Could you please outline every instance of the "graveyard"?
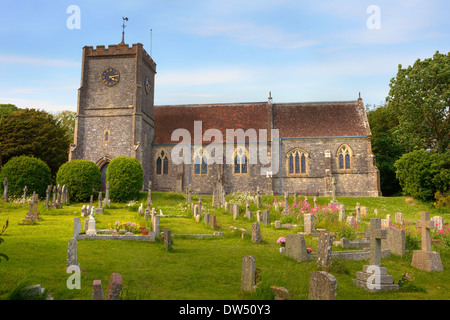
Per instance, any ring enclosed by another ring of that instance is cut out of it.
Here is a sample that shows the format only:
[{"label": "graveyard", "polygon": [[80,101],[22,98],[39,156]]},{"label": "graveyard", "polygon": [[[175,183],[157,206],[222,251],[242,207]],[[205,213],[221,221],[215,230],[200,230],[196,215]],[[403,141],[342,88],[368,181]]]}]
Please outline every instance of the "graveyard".
[{"label": "graveyard", "polygon": [[[450,242],[449,213],[407,197],[307,197],[293,193],[282,196],[260,195],[256,192],[229,194],[223,197],[167,192],[152,192],[150,204],[148,194],[141,191],[139,199],[125,203],[107,202],[92,195],[90,203],[72,203],[67,199],[55,197],[59,205],[53,205],[52,199],[35,201],[31,195],[0,202],[0,225],[8,224],[2,235],[1,253],[9,258],[0,260],[0,300],[26,299],[20,294],[25,287],[39,284],[53,300],[89,300],[106,297],[107,284],[121,282],[115,299],[128,300],[269,300],[280,299],[297,300],[320,299],[355,300],[448,300],[450,296]],[[370,268],[376,266],[381,270],[381,290],[369,290],[365,284],[371,275]],[[78,264],[80,271],[80,287],[69,289],[68,280],[72,274],[67,267]],[[332,284],[331,295],[319,291],[327,284]],[[399,231],[404,237],[396,238]]]}]

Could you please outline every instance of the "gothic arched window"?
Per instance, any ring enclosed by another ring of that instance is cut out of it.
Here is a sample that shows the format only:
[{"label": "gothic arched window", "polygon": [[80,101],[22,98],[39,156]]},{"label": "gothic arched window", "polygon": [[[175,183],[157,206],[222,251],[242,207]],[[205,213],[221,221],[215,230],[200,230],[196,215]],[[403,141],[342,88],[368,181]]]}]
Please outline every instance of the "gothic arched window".
[{"label": "gothic arched window", "polygon": [[233,154],[234,164],[234,168],[233,173],[236,174],[247,174],[248,170],[248,159],[249,159],[247,150],[243,147],[239,147],[237,148],[236,148]]},{"label": "gothic arched window", "polygon": [[351,158],[352,152],[351,150],[348,146],[344,144],[339,148],[337,153],[338,161],[338,169],[342,170],[351,169]]},{"label": "gothic arched window", "polygon": [[156,160],[156,174],[159,175],[164,175],[168,174],[168,168],[169,164],[168,153],[163,149],[158,152]]},{"label": "gothic arched window", "polygon": [[204,149],[205,148],[198,148],[194,153],[193,157],[194,159],[194,174],[199,175],[207,175],[208,171],[208,164],[207,166],[208,160],[208,156]]},{"label": "gothic arched window", "polygon": [[307,166],[308,154],[304,151],[300,149],[296,148],[288,153],[287,156],[287,170],[289,175],[307,174]]}]

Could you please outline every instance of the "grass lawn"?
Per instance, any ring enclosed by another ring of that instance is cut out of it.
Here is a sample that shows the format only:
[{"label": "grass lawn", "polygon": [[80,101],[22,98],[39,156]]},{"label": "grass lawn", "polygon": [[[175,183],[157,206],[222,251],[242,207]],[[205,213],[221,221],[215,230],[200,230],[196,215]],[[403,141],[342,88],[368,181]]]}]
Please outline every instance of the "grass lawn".
[{"label": "grass lawn", "polygon": [[[66,265],[68,242],[73,233],[73,222],[75,217],[80,217],[82,203],[66,205],[63,209],[46,210],[41,200],[38,209],[40,221],[33,225],[21,224],[28,211],[28,204],[0,203],[0,228],[9,218],[9,226],[2,237],[4,241],[0,246],[0,252],[8,256],[9,260],[0,257],[0,300],[11,299],[14,290],[25,285],[40,284],[49,291],[55,300],[88,300],[92,298],[92,280],[102,279],[103,290],[106,291],[111,273],[120,273],[123,278],[122,299],[135,300],[211,300],[274,299],[269,286],[274,285],[284,287],[292,293],[294,299],[308,299],[309,280],[310,272],[318,270],[315,261],[299,263],[279,253],[278,238],[304,230],[301,225],[294,229],[275,229],[274,225],[266,226],[261,224],[262,243],[254,244],[249,235],[241,239],[241,233],[232,232],[230,226],[247,229],[251,234],[251,223],[256,221],[255,214],[252,220],[245,219],[242,212],[246,209],[241,205],[241,217],[234,221],[231,214],[220,208],[211,208],[211,196],[202,196],[204,213],[216,214],[220,230],[213,230],[202,221],[198,223],[194,220],[183,194],[152,192],[152,199],[158,213],[161,208],[164,215],[185,215],[181,217],[161,217],[160,229],[169,228],[172,234],[172,251],[167,251],[159,238],[154,242],[106,240],[79,240],[77,245],[78,259],[81,269],[81,289],[68,289],[66,283],[70,274],[66,272]],[[352,261],[334,260],[329,272],[337,278],[337,299],[348,300],[427,300],[431,299],[450,300],[450,250],[448,245],[432,247],[441,254],[444,272],[425,272],[411,266],[412,251],[402,257],[393,255],[382,260],[382,266],[386,267],[396,283],[405,272],[414,272],[417,291],[370,293],[355,286],[352,281],[368,261]],[[403,197],[382,197],[378,198],[337,198],[346,205],[347,216],[358,202],[367,208],[368,214],[360,225],[358,232],[363,232],[370,219],[375,217],[374,209],[378,209],[378,218],[384,218],[390,213],[393,220],[396,212],[403,212],[405,221],[415,222],[420,219],[420,211],[430,211],[431,216],[441,215],[447,223],[450,218],[450,212],[430,208],[425,204]],[[95,215],[97,229],[106,229],[117,221],[147,224],[143,216],[139,216],[137,209],[142,201],[146,207],[146,194],[142,193],[138,202],[130,207],[123,203],[114,203],[101,215]],[[258,288],[255,293],[240,293],[241,264],[243,255],[252,255],[260,272]],[[176,235],[213,234],[215,231],[223,231],[225,236],[200,239],[185,237],[176,237]],[[262,196],[264,208],[273,204],[274,198],[281,202],[283,197]],[[313,251],[317,251],[317,239],[311,236],[305,236],[306,243]],[[330,232],[339,232],[340,224],[322,225],[318,222],[316,228],[326,227]],[[283,217],[271,207],[271,222]],[[329,203],[330,198],[317,197],[319,204]],[[250,209],[256,212],[256,205],[252,203]],[[197,201],[199,197],[194,195],[192,201]]]}]

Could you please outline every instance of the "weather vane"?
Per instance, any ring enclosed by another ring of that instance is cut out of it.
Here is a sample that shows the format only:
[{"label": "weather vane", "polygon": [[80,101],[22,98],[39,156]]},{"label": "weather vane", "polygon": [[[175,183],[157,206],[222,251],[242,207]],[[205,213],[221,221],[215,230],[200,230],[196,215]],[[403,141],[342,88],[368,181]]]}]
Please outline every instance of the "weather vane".
[{"label": "weather vane", "polygon": [[126,17],[122,17],[123,21],[123,25],[122,26],[123,30],[122,35],[122,42],[120,43],[125,44],[124,40],[125,26],[126,28],[125,21],[128,21],[128,18]]}]

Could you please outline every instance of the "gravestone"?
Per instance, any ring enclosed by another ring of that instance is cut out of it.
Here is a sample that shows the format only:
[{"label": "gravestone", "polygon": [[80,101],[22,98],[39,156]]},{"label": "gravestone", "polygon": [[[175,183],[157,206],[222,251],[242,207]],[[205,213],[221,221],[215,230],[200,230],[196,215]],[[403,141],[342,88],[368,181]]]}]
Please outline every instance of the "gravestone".
[{"label": "gravestone", "polygon": [[[257,210],[256,216],[257,218],[257,222],[260,223],[261,223],[262,219],[262,215],[261,210]],[[249,219],[251,219],[251,215],[250,214]]]},{"label": "gravestone", "polygon": [[189,184],[186,191],[186,201],[187,203],[191,203],[191,196],[192,194],[191,185]]},{"label": "gravestone", "polygon": [[3,182],[3,192],[2,201],[7,202],[9,202],[8,197],[8,179],[6,176]]},{"label": "gravestone", "polygon": [[367,215],[367,208],[366,206],[362,206],[360,209],[360,213],[362,217],[368,216]]},{"label": "gravestone", "polygon": [[119,300],[122,286],[122,278],[121,274],[116,273],[112,273],[110,279],[106,295],[106,300]]},{"label": "gravestone", "polygon": [[100,190],[98,197],[98,203],[99,207],[96,209],[95,213],[98,214],[103,214],[104,211],[102,207],[102,193]]},{"label": "gravestone", "polygon": [[360,222],[361,220],[361,207],[358,205],[356,208],[356,214],[355,218],[357,222]]},{"label": "gravestone", "polygon": [[313,202],[314,208],[318,207],[317,206],[317,199],[314,195]]},{"label": "gravestone", "polygon": [[86,205],[84,205],[82,206],[81,215],[82,217],[86,217],[88,215],[87,212],[88,212],[87,209]]},{"label": "gravestone", "polygon": [[216,215],[210,215],[209,218],[209,224],[212,229],[217,229],[217,226]]},{"label": "gravestone", "polygon": [[95,235],[97,234],[96,227],[96,223],[94,217],[94,207],[92,207],[90,215],[88,220],[87,221],[87,226],[86,235]]},{"label": "gravestone", "polygon": [[276,300],[288,300],[291,298],[291,294],[290,293],[286,288],[282,287],[275,286],[271,286],[270,288],[274,294],[275,301]]},{"label": "gravestone", "polygon": [[345,221],[345,206],[344,204],[340,204],[338,208],[339,208],[339,212],[338,219],[340,222]]},{"label": "gravestone", "polygon": [[171,233],[170,229],[166,228],[164,228],[164,245],[167,250],[169,250],[171,248],[172,244],[171,237]]},{"label": "gravestone", "polygon": [[67,186],[63,185],[61,191],[61,204],[65,204],[66,202],[66,187]]},{"label": "gravestone", "polygon": [[416,222],[416,227],[421,229],[421,250],[415,250],[413,253],[412,261],[411,265],[419,269],[427,271],[443,271],[443,267],[440,255],[439,253],[431,250],[431,245],[430,230],[434,228],[434,222],[430,220],[430,212],[421,212],[421,220]]},{"label": "gravestone", "polygon": [[443,217],[439,216],[434,216],[432,219],[433,222],[435,227],[433,228],[438,231],[445,229],[444,228],[444,221]]},{"label": "gravestone", "polygon": [[32,213],[33,220],[35,221],[39,220],[39,217],[37,211],[39,199],[39,195],[34,192],[33,191],[33,196],[32,196],[34,199]]},{"label": "gravestone", "polygon": [[50,201],[51,186],[49,185],[46,190],[46,195],[45,206],[47,210],[50,208],[49,199]]},{"label": "gravestone", "polygon": [[147,220],[151,218],[150,211],[147,207],[145,210],[144,216],[145,220]]},{"label": "gravestone", "polygon": [[326,231],[321,231],[319,237],[318,247],[317,252],[317,264],[319,268],[326,269],[331,263],[331,258],[333,239],[333,235],[329,233]]},{"label": "gravestone", "polygon": [[205,213],[204,216],[204,221],[206,225],[209,225],[209,220],[210,214],[209,213]]},{"label": "gravestone", "polygon": [[78,265],[77,260],[77,241],[75,237],[73,237],[69,240],[68,247],[67,264],[67,268],[68,267],[72,265]]},{"label": "gravestone", "polygon": [[35,191],[32,196],[31,196],[29,208],[27,214],[27,215],[23,220],[24,223],[31,222],[33,222],[34,221],[33,212],[35,197],[34,198],[35,193]]},{"label": "gravestone", "polygon": [[270,225],[270,210],[264,210],[263,212],[262,223],[265,225]]},{"label": "gravestone", "polygon": [[305,234],[311,234],[315,233],[314,216],[314,214],[304,214],[304,230]]},{"label": "gravestone", "polygon": [[284,209],[285,214],[289,213],[289,193],[287,192],[285,192],[284,195],[285,208]]},{"label": "gravestone", "polygon": [[81,231],[81,223],[80,218],[74,218],[73,236],[75,238],[77,238]]},{"label": "gravestone", "polygon": [[52,192],[53,190],[52,197],[52,202],[51,207],[53,208],[57,208],[56,195],[57,191],[56,186],[53,186]]},{"label": "gravestone", "polygon": [[261,236],[260,230],[260,226],[258,222],[254,222],[253,224],[252,222],[252,240],[254,243],[258,243],[263,242],[263,240]]},{"label": "gravestone", "polygon": [[110,203],[109,194],[110,184],[108,180],[106,183],[105,199],[104,197],[103,203],[103,207],[107,206],[108,208],[110,207]]},{"label": "gravestone", "polygon": [[199,214],[199,207],[196,203],[194,206],[193,214],[194,212],[194,217],[197,217]]},{"label": "gravestone", "polygon": [[152,223],[152,228],[154,233],[155,231],[156,236],[159,237],[160,231],[160,215],[154,215]]},{"label": "gravestone", "polygon": [[351,226],[355,225],[356,224],[356,220],[354,216],[348,216],[346,219],[346,225]]},{"label": "gravestone", "polygon": [[332,275],[326,272],[322,271],[315,271],[310,273],[309,293],[308,300],[336,300],[337,286],[337,282],[336,278]]},{"label": "gravestone", "polygon": [[398,224],[403,225],[403,214],[401,212],[397,212],[396,214],[395,212],[395,223]]},{"label": "gravestone", "polygon": [[141,203],[138,209],[138,212],[139,216],[143,216],[142,215],[144,212],[143,207],[143,203]]},{"label": "gravestone", "polygon": [[93,283],[93,291],[92,300],[104,300],[103,290],[102,287],[101,280],[94,280]]},{"label": "gravestone", "polygon": [[147,202],[147,207],[149,210],[152,203],[151,197],[152,187],[152,181],[149,181],[148,184]]},{"label": "gravestone", "polygon": [[386,239],[382,239],[381,243],[382,249],[387,249],[391,251],[391,253],[396,254],[402,256],[406,254],[406,253],[405,230],[398,229],[393,227],[389,227],[388,229],[387,227],[387,234]]},{"label": "gravestone", "polygon": [[56,204],[57,208],[62,208],[61,197],[61,187],[59,183],[57,186],[57,197]]},{"label": "gravestone", "polygon": [[26,185],[23,190],[24,194],[23,192],[23,201],[25,202],[26,201],[26,197],[27,191],[28,189]]},{"label": "gravestone", "polygon": [[357,272],[357,278],[353,280],[356,286],[371,292],[386,291],[395,291],[399,289],[399,286],[393,282],[393,277],[387,274],[387,270],[385,267],[381,267],[381,240],[387,238],[387,230],[381,228],[381,219],[375,218],[370,220],[370,230],[365,229],[365,234],[370,240],[370,265],[363,265],[363,272]]},{"label": "gravestone", "polygon": [[250,256],[244,256],[242,261],[241,282],[241,291],[247,292],[251,292],[255,290],[256,288],[256,265],[254,257]]},{"label": "gravestone", "polygon": [[90,197],[90,203],[88,209],[88,213],[90,214],[92,210],[93,206],[93,193]]},{"label": "gravestone", "polygon": [[286,238],[285,244],[286,252],[285,250],[286,256],[287,256],[294,259],[299,262],[307,261],[308,259],[308,255],[306,246],[304,238],[302,234],[287,234],[285,238]]}]

